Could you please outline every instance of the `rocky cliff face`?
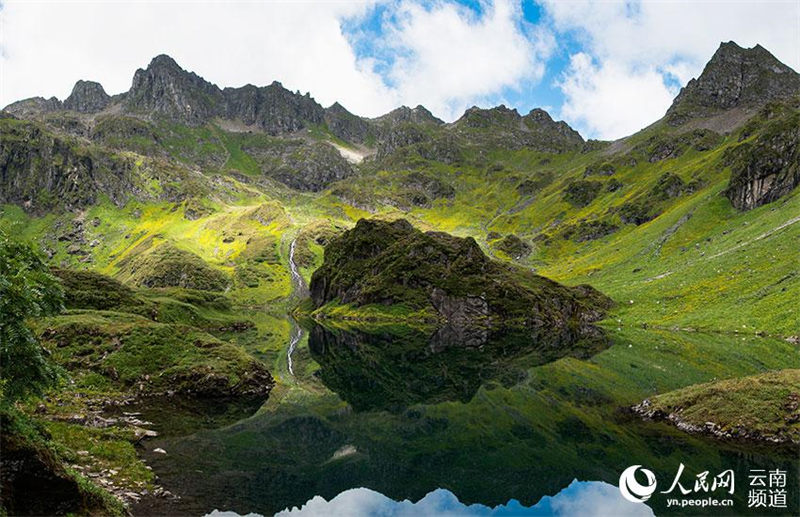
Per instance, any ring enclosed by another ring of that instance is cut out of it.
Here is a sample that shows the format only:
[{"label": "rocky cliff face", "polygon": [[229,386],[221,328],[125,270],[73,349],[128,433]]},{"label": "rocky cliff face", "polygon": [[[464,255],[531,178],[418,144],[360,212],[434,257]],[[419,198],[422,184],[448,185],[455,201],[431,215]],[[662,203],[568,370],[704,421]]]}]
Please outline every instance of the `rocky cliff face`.
[{"label": "rocky cliff face", "polygon": [[372,133],[372,126],[368,120],[351,113],[337,102],[325,110],[325,123],[334,135],[346,141],[358,143],[364,143]]},{"label": "rocky cliff face", "polygon": [[0,203],[14,203],[34,212],[40,212],[58,206],[68,209],[78,208],[94,203],[101,192],[107,195],[114,202],[121,204],[135,191],[133,173],[134,165],[132,161],[122,159],[104,151],[85,148],[67,139],[50,134],[32,123],[6,120],[0,122]]},{"label": "rocky cliff face", "polygon": [[726,194],[734,206],[741,210],[748,210],[776,200],[791,191],[800,184],[800,111],[794,111],[769,122],[752,141],[747,141],[732,149],[727,153],[725,160],[731,167],[731,178]]},{"label": "rocky cliff face", "polygon": [[323,124],[326,111],[307,94],[303,96],[285,89],[279,82],[273,82],[271,85],[259,88],[249,85],[239,88],[226,88],[223,92],[225,108],[224,113],[220,113],[221,117],[241,121],[249,125],[254,125],[273,135],[297,131],[306,127],[310,124]]},{"label": "rocky cliff face", "polygon": [[48,99],[41,97],[34,97],[15,102],[5,107],[4,111],[20,118],[29,119],[41,114],[56,111],[63,109],[63,105],[55,96]]},{"label": "rocky cliff face", "polygon": [[406,106],[402,106],[386,114],[376,118],[374,121],[379,124],[391,124],[406,123],[423,124],[442,125],[445,123],[436,117],[428,110],[419,104],[416,108],[410,108]]},{"label": "rocky cliff face", "polygon": [[361,219],[354,228],[331,242],[326,248],[323,265],[313,274],[310,286],[313,303],[318,308],[332,301],[357,306],[372,305],[400,305],[412,310],[427,310],[438,315],[439,319],[455,325],[476,325],[509,324],[530,328],[551,327],[562,330],[571,329],[599,319],[611,303],[609,299],[588,287],[568,288],[539,276],[490,260],[474,240],[433,232],[423,233],[403,219],[390,222]]},{"label": "rocky cliff face", "polygon": [[239,88],[226,88],[222,90],[193,73],[183,70],[170,57],[162,55],[154,58],[146,70],[139,69],[135,74],[132,87],[126,96],[125,108],[132,112],[156,114],[177,122],[193,125],[201,125],[216,117],[239,121],[249,126],[254,126],[272,135],[297,131],[310,125],[323,123],[325,113],[322,107],[307,94],[292,93],[277,82],[265,87],[246,86]]},{"label": "rocky cliff face", "polygon": [[86,81],[80,80],[75,85],[70,96],[63,102],[63,108],[83,113],[93,113],[101,111],[107,107],[111,102],[111,98],[99,83],[91,81]]},{"label": "rocky cliff face", "polygon": [[722,43],[699,77],[690,81],[681,91],[667,112],[667,120],[674,125],[681,124],[693,118],[708,114],[710,110],[724,110],[734,108],[748,108],[761,105],[771,100],[786,98],[800,93],[800,74],[783,64],[759,44],[750,49],[745,49],[732,42]]},{"label": "rocky cliff face", "polygon": [[466,134],[490,130],[483,138],[479,139],[481,143],[508,149],[518,149],[527,147],[541,151],[555,153],[578,149],[583,145],[584,141],[580,134],[563,121],[555,122],[545,110],[535,109],[523,117],[515,110],[501,105],[490,109],[473,107],[467,110],[463,116],[453,124],[453,128],[457,133]]}]

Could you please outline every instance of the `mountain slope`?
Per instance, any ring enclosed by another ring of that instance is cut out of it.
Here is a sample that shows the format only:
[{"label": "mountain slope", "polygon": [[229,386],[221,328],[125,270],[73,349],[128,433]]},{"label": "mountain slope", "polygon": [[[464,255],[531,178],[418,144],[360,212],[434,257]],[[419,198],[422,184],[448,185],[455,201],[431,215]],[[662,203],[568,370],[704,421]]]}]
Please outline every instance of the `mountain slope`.
[{"label": "mountain slope", "polygon": [[[67,101],[31,99],[6,108],[13,115],[0,120],[2,169],[1,201],[15,206],[6,206],[1,220],[40,240],[57,264],[96,268],[128,282],[136,281],[128,266],[164,245],[190,253],[225,275],[230,296],[244,304],[279,300],[288,294],[287,241],[299,232],[297,256],[304,257],[301,269],[307,278],[322,262],[322,251],[332,235],[363,217],[406,218],[416,227],[472,237],[493,258],[531,268],[567,284],[590,283],[625,304],[615,311],[623,322],[712,329],[750,328],[780,335],[790,333],[797,318],[785,316],[800,288],[790,244],[797,232],[797,156],[798,76],[761,48],[745,49],[729,43],[721,46],[701,76],[685,87],[663,120],[618,142],[585,142],[577,132],[538,109],[524,116],[504,106],[488,109],[471,108],[455,123],[445,125],[423,107],[401,108],[376,119],[359,118],[337,103],[325,110],[310,98],[289,92],[276,83],[266,87],[218,88],[161,55],[138,74],[130,92],[108,99],[97,83],[81,82]],[[712,84],[733,85],[716,93]],[[675,113],[687,116],[676,126]]]}]

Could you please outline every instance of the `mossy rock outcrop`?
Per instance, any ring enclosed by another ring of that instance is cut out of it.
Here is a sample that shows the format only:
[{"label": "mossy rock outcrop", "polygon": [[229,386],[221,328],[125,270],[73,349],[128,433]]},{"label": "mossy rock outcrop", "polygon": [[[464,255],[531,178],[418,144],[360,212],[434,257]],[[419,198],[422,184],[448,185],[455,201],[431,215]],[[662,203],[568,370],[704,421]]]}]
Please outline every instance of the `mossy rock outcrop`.
[{"label": "mossy rock outcrop", "polygon": [[50,437],[43,427],[30,420],[13,409],[1,409],[0,414],[0,448],[2,455],[0,466],[0,486],[2,490],[0,501],[0,515],[124,515],[123,506],[110,495],[103,494],[99,489],[79,478],[71,472],[50,441]]},{"label": "mossy rock outcrop", "polygon": [[134,290],[112,278],[95,272],[64,269],[53,269],[53,273],[60,279],[65,293],[65,305],[69,309],[117,310],[123,307],[133,309],[141,304],[141,300],[137,298]]},{"label": "mossy rock outcrop", "polygon": [[656,396],[634,407],[634,412],[651,419],[669,421],[683,431],[710,435],[725,440],[736,439],[767,442],[772,444],[781,443],[800,444],[800,369],[786,369],[746,377],[722,380],[690,386]]},{"label": "mossy rock outcrop", "polygon": [[588,205],[598,196],[602,189],[603,183],[592,180],[574,180],[568,184],[564,191],[564,200],[577,207],[584,207]]},{"label": "mossy rock outcrop", "polygon": [[224,291],[229,285],[230,281],[226,274],[210,266],[198,256],[190,252],[176,248],[170,245],[163,244],[150,251],[135,257],[123,263],[123,269],[129,276],[132,283],[138,286],[151,288],[174,287],[211,291]]},{"label": "mossy rock outcrop", "polygon": [[149,396],[173,393],[202,398],[247,395],[266,395],[274,383],[266,367],[238,346],[220,340],[197,328],[179,324],[158,323],[137,315],[100,311],[75,311],[37,322],[39,337],[55,362],[70,371],[74,381],[80,386],[84,385],[95,388],[111,388]]},{"label": "mossy rock outcrop", "polygon": [[313,274],[310,287],[313,305],[318,309],[330,303],[360,307],[371,305],[403,307],[407,310],[435,315],[439,319],[456,325],[497,324],[527,327],[550,327],[574,330],[600,318],[612,303],[610,299],[589,286],[567,287],[527,271],[489,259],[472,238],[460,238],[439,232],[422,232],[403,219],[391,222],[361,219],[355,227],[334,240],[326,247],[323,265]]}]

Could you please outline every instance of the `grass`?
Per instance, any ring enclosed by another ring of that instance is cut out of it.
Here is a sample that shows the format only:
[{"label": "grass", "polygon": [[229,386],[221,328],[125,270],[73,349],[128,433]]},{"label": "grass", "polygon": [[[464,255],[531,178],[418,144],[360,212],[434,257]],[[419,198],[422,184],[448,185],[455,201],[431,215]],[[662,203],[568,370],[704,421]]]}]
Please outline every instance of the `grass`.
[{"label": "grass", "polygon": [[110,386],[122,391],[135,391],[145,394],[154,394],[168,391],[189,395],[225,396],[262,388],[258,383],[269,377],[262,365],[239,347],[220,340],[196,328],[177,324],[157,323],[137,315],[104,311],[70,311],[64,314],[37,322],[43,344],[51,353],[54,361],[69,370],[78,386],[101,389]]},{"label": "grass", "polygon": [[796,442],[800,441],[800,413],[797,406],[800,401],[800,369],[786,369],[747,377],[704,383],[665,393],[652,398],[653,409],[660,410],[667,414],[676,413],[682,421],[701,427],[710,422],[717,424],[721,432],[730,432],[741,429],[755,436],[784,439]]}]

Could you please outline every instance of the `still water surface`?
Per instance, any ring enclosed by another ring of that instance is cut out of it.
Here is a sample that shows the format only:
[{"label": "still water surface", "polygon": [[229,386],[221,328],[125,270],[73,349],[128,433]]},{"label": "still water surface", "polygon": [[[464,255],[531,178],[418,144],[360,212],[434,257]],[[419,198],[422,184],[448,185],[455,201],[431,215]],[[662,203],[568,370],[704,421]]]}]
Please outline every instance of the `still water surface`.
[{"label": "still water surface", "polygon": [[[239,514],[334,515],[644,515],[673,513],[666,506],[668,496],[657,493],[645,504],[628,503],[616,487],[621,472],[630,465],[644,465],[658,476],[659,491],[669,487],[681,463],[686,467],[682,484],[689,486],[698,473],[733,469],[740,486],[733,495],[736,513],[747,513],[747,473],[753,469],[784,469],[790,473],[789,508],[769,515],[797,514],[797,449],[721,443],[677,431],[667,424],[641,421],[623,409],[655,393],[699,382],[773,369],[800,366],[800,356],[795,346],[776,340],[636,330],[608,332],[607,338],[565,342],[544,334],[533,339],[507,333],[444,329],[432,333],[399,326],[357,331],[309,325],[306,339],[293,345],[292,370],[274,371],[279,382],[266,403],[252,414],[253,408],[186,420],[182,412],[169,408],[144,408],[160,426],[161,436],[147,443],[143,453],[165,487],[183,497],[175,501],[147,501],[135,513]],[[168,454],[151,454],[157,446]],[[687,508],[684,513],[709,513]]]}]

